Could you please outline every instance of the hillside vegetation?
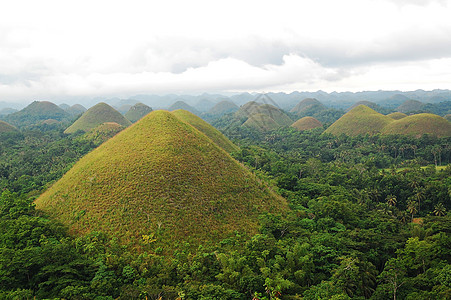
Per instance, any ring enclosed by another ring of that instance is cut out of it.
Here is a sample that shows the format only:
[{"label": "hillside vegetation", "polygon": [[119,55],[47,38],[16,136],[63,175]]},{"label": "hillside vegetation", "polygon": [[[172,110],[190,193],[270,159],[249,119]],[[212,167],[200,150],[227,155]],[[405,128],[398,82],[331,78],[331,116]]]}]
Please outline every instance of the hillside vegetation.
[{"label": "hillside vegetation", "polygon": [[382,131],[383,134],[397,134],[412,135],[418,137],[422,136],[424,134],[428,134],[433,135],[439,137],[447,137],[451,136],[451,123],[442,117],[433,114],[425,113],[409,116],[395,121],[387,125]]},{"label": "hillside vegetation", "polygon": [[3,121],[0,121],[0,133],[10,132],[13,131],[17,131],[17,129],[13,126]]},{"label": "hillside vegetation", "polygon": [[102,102],[97,104],[89,109],[78,119],[70,126],[63,133],[69,134],[74,133],[79,130],[86,132],[106,122],[114,122],[126,127],[132,123],[125,118],[125,117],[112,107],[105,103]]},{"label": "hillside vegetation", "polygon": [[324,131],[331,134],[338,135],[345,134],[351,136],[355,136],[361,134],[373,134],[380,133],[383,128],[388,124],[394,121],[393,119],[387,116],[383,115],[368,107],[364,105],[359,105],[348,112],[335,122],[331,126]]},{"label": "hillside vegetation", "polygon": [[90,130],[83,135],[82,134],[81,139],[92,141],[95,145],[99,145],[116,135],[118,132],[122,131],[126,127],[117,123],[113,122],[105,122]]},{"label": "hillside vegetation", "polygon": [[59,121],[67,120],[70,116],[70,115],[54,103],[46,101],[35,101],[23,109],[17,112],[8,115],[4,117],[4,120],[10,124],[17,127],[21,127],[29,125],[37,124],[45,120],[52,119]]},{"label": "hillside vegetation", "polygon": [[312,117],[305,117],[300,119],[290,126],[300,131],[313,129],[315,128],[322,127],[322,123],[316,119]]},{"label": "hillside vegetation", "polygon": [[387,116],[395,120],[397,120],[401,119],[405,117],[407,117],[407,115],[403,113],[399,112],[394,112],[387,115]]},{"label": "hillside vegetation", "polygon": [[252,234],[257,232],[257,216],[264,212],[280,213],[287,209],[285,200],[275,195],[248,170],[232,158],[203,133],[179,119],[172,113],[165,111],[154,111],[132,126],[121,132],[78,161],[64,176],[36,200],[37,207],[68,226],[73,234],[83,234],[96,231],[102,231],[118,238],[121,243],[141,245],[146,236],[155,238],[151,245],[168,253],[187,242],[194,246],[216,242],[237,231]]}]

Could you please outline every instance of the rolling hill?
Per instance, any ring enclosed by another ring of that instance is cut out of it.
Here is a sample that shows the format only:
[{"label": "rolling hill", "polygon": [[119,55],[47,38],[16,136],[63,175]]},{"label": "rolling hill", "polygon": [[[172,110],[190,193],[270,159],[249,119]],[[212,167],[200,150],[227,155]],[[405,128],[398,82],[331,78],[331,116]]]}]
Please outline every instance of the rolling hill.
[{"label": "rolling hill", "polygon": [[66,111],[68,113],[72,116],[77,116],[82,114],[88,110],[83,106],[79,104],[75,104],[68,108]]},{"label": "rolling hill", "polygon": [[55,104],[51,102],[45,101],[35,101],[23,109],[17,112],[5,116],[4,120],[14,126],[19,127],[41,123],[43,121],[49,119],[53,119],[58,121],[62,121],[66,120],[70,117],[68,113]]},{"label": "rolling hill", "polygon": [[395,134],[412,135],[416,137],[420,137],[424,134],[428,134],[440,137],[447,137],[451,136],[451,123],[444,118],[437,115],[426,113],[422,113],[403,118],[395,121],[389,124],[384,128],[382,130],[381,134]]},{"label": "rolling hill", "polygon": [[70,126],[63,132],[67,134],[74,133],[79,130],[86,132],[94,128],[103,123],[108,122],[114,122],[126,127],[132,123],[125,118],[125,117],[112,107],[105,103],[102,102],[97,104],[89,109],[78,119]]},{"label": "rolling hill", "polygon": [[[236,231],[251,235],[257,232],[259,215],[264,212],[281,213],[287,210],[286,201],[273,193],[246,168],[235,160],[203,133],[180,119],[174,114],[167,111],[159,110],[150,113],[139,121],[107,141],[78,161],[66,174],[35,201],[37,208],[67,225],[71,233],[78,235],[95,231],[102,231],[118,239],[119,243],[140,247],[159,247],[165,253],[171,253],[176,249],[189,243],[193,249],[202,244],[218,242]],[[146,236],[154,239],[151,245],[142,245]]]},{"label": "rolling hill", "polygon": [[300,131],[313,129],[316,128],[321,127],[323,126],[321,122],[316,119],[312,117],[304,117],[300,119],[292,124],[291,127],[292,127]]},{"label": "rolling hill", "polygon": [[397,109],[398,112],[406,113],[411,112],[418,111],[422,109],[424,105],[422,102],[416,100],[412,100],[411,99],[404,101]]},{"label": "rolling hill", "polygon": [[125,114],[124,116],[130,121],[133,123],[134,123],[152,111],[152,108],[142,103],[137,103],[131,107],[130,108]]},{"label": "rolling hill", "polygon": [[271,117],[265,114],[261,113],[255,113],[250,116],[242,125],[242,126],[250,128],[261,131],[267,131],[274,130],[280,127],[280,125],[275,122]]},{"label": "rolling hill", "polygon": [[[270,104],[261,104],[254,101],[251,101],[242,106],[239,110],[235,113],[238,118],[241,118],[245,117],[249,118],[254,115],[258,114],[262,114],[267,116],[271,118],[279,126],[290,126],[293,122],[289,116],[285,114],[282,110]],[[259,115],[258,119],[263,119]],[[264,118],[267,119],[269,118]]]},{"label": "rolling hill", "polygon": [[311,114],[327,109],[327,107],[315,98],[306,98],[301,101],[294,107],[289,111],[296,114],[302,114],[307,112]]},{"label": "rolling hill", "polygon": [[186,102],[179,100],[172,104],[168,109],[170,111],[174,111],[179,109],[186,110],[198,116],[201,114],[198,110],[191,106],[186,103]]},{"label": "rolling hill", "polygon": [[407,115],[403,113],[399,112],[393,112],[395,113],[391,113],[387,115],[389,117],[395,120],[397,120],[401,119],[405,117],[407,117]]},{"label": "rolling hill", "polygon": [[347,134],[345,135],[355,136],[361,134],[373,134],[380,133],[383,128],[388,124],[394,121],[393,119],[387,116],[383,115],[364,105],[359,105],[348,112],[335,122],[331,126],[325,130],[325,133],[329,133],[334,135]]},{"label": "rolling hill", "polygon": [[0,133],[10,132],[15,131],[17,131],[17,127],[16,129],[15,127],[11,125],[6,122],[0,120]]},{"label": "rolling hill", "polygon": [[237,105],[230,101],[221,101],[211,108],[208,112],[208,114],[213,115],[221,116],[228,113],[232,113],[238,111],[239,107]]}]

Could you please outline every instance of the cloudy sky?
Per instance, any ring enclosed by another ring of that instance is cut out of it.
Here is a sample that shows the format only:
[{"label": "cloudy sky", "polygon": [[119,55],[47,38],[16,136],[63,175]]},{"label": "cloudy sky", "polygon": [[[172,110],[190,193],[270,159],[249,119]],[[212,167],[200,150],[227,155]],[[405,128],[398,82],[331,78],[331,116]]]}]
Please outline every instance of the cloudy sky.
[{"label": "cloudy sky", "polygon": [[0,13],[0,102],[73,96],[112,96],[125,97],[143,93],[149,94],[260,91],[349,91],[380,90],[451,89],[451,0],[388,0],[242,1],[197,1],[73,0],[15,0],[2,2]]}]

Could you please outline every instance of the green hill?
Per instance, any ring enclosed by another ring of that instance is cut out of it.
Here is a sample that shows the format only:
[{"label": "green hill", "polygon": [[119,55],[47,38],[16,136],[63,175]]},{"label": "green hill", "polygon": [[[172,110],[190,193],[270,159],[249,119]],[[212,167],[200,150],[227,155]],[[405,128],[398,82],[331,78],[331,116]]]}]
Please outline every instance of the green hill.
[{"label": "green hill", "polygon": [[105,103],[102,102],[97,104],[89,109],[78,119],[69,127],[63,132],[67,134],[74,133],[79,130],[86,132],[94,128],[103,123],[108,122],[114,122],[126,127],[132,123],[125,118],[125,117],[112,107]]},{"label": "green hill", "polygon": [[75,104],[68,108],[66,111],[68,113],[72,116],[77,116],[82,114],[88,110],[83,106],[79,104]]},{"label": "green hill", "polygon": [[105,122],[90,130],[80,137],[83,139],[92,141],[95,145],[99,145],[116,135],[118,132],[122,131],[126,127],[117,123],[113,122]]},{"label": "green hill", "polygon": [[364,105],[359,105],[348,112],[330,126],[325,132],[335,135],[346,134],[346,135],[355,136],[361,134],[373,134],[380,133],[383,128],[389,123],[394,121],[393,119],[387,116],[383,115]]},{"label": "green hill", "polygon": [[289,111],[296,114],[302,114],[306,112],[309,112],[309,114],[313,114],[322,110],[328,109],[327,108],[327,107],[315,98],[306,98],[301,101],[294,107]]},{"label": "green hill", "polygon": [[280,127],[280,125],[275,122],[271,117],[265,114],[261,113],[255,113],[248,118],[247,121],[242,124],[242,126],[247,127],[261,131],[267,131],[274,130]]},{"label": "green hill", "polygon": [[9,124],[6,122],[0,120],[0,133],[10,132],[15,131],[17,131],[17,129],[13,126]]},{"label": "green hill", "polygon": [[131,107],[130,108],[125,114],[124,116],[133,123],[134,123],[152,111],[152,108],[142,103],[137,103]]},{"label": "green hill", "polygon": [[184,102],[185,101],[178,100],[180,101],[177,101],[168,108],[169,111],[173,111],[181,109],[184,110],[188,111],[196,115],[200,115],[201,114],[198,110]]},{"label": "green hill", "polygon": [[305,117],[300,119],[290,126],[300,131],[313,129],[316,128],[321,127],[323,126],[321,122],[316,119],[312,117]]},{"label": "green hill", "polygon": [[[251,116],[263,114],[269,117],[279,126],[290,126],[293,122],[290,117],[283,112],[283,111],[276,107],[270,104],[260,104],[256,102],[252,101],[242,106],[239,110],[235,113],[238,118],[241,118],[245,117],[250,118]],[[261,116],[258,116],[258,120],[262,118]],[[269,120],[268,117],[264,119]]]},{"label": "green hill", "polygon": [[198,245],[218,242],[236,231],[251,235],[257,232],[259,215],[264,212],[280,213],[287,210],[286,201],[273,193],[246,168],[235,160],[208,137],[192,126],[182,121],[168,111],[159,110],[150,113],[139,121],[116,135],[82,158],[66,174],[35,201],[37,207],[68,226],[71,233],[78,235],[95,231],[103,231],[116,238],[121,244],[142,245],[143,238],[153,237],[152,244],[144,247],[161,247],[164,253],[170,253],[175,249],[188,243],[195,249]]},{"label": "green hill", "polygon": [[211,108],[208,112],[208,114],[221,116],[222,115],[229,113],[232,113],[238,111],[239,107],[237,105],[230,101],[221,101]]},{"label": "green hill", "polygon": [[427,134],[434,135],[440,137],[447,137],[451,136],[451,123],[442,117],[433,114],[425,113],[420,114],[412,115],[393,122],[389,124],[382,130],[382,134],[397,134],[412,135],[420,138],[423,134]]},{"label": "green hill", "polygon": [[422,109],[424,105],[425,104],[421,102],[416,100],[407,100],[403,102],[397,109],[398,112],[406,113],[411,112],[418,111]]},{"label": "green hill", "polygon": [[45,101],[35,101],[23,109],[17,112],[7,115],[4,120],[14,126],[19,127],[41,123],[43,121],[49,119],[53,119],[58,121],[62,121],[66,120],[70,117],[68,113],[55,104],[51,102]]},{"label": "green hill", "polygon": [[451,114],[448,114],[444,116],[444,118],[451,122]]},{"label": "green hill", "polygon": [[190,124],[208,137],[213,141],[219,146],[225,150],[230,153],[230,152],[237,151],[239,148],[235,145],[220,132],[215,128],[197,116],[192,113],[185,110],[177,110],[173,112],[176,117],[186,123]]},{"label": "green hill", "polygon": [[407,115],[403,113],[399,112],[393,112],[395,113],[391,113],[387,115],[389,117],[395,120],[397,120],[401,119],[405,117],[407,117]]}]

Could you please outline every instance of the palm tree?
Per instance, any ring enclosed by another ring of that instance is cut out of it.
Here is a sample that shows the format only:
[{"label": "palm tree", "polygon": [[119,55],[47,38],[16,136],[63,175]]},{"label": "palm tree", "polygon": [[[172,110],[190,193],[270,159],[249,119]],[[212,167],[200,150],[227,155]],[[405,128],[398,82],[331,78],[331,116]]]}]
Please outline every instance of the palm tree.
[{"label": "palm tree", "polygon": [[409,201],[408,199],[407,206],[407,210],[410,212],[411,216],[411,221],[413,221],[413,217],[414,215],[417,211],[417,202],[415,200],[411,199]]},{"label": "palm tree", "polygon": [[421,207],[421,200],[423,200],[425,199],[425,195],[424,190],[423,190],[419,188],[418,188],[414,191],[416,192],[414,196],[414,197],[418,203],[418,212],[420,211]]},{"label": "palm tree", "polygon": [[391,206],[396,206],[397,200],[396,196],[395,196],[391,194],[387,196],[386,199],[388,205]]},{"label": "palm tree", "polygon": [[443,204],[443,202],[442,204],[441,202],[436,205],[435,205],[433,213],[437,216],[444,216],[446,213],[446,209]]}]

